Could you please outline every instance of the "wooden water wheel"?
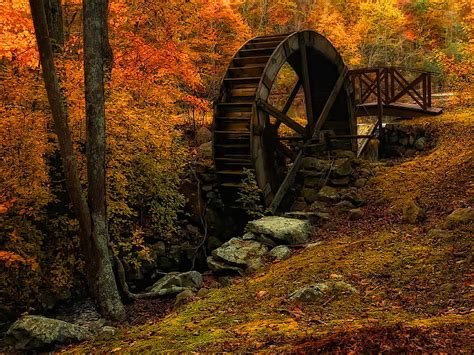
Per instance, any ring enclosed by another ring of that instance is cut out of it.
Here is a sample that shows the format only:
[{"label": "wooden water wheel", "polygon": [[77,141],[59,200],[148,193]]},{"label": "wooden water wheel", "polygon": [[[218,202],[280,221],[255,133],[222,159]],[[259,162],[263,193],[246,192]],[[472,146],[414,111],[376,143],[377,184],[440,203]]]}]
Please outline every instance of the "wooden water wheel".
[{"label": "wooden water wheel", "polygon": [[[236,199],[247,169],[254,173],[257,184],[261,191],[263,204],[275,211],[293,180],[303,158],[303,146],[317,141],[322,130],[329,131],[336,135],[349,135],[357,133],[351,96],[351,87],[347,77],[347,69],[337,51],[327,39],[313,31],[302,31],[288,34],[256,37],[246,42],[234,56],[223,79],[220,96],[214,107],[213,136],[213,147],[214,161],[219,180],[220,191],[225,203],[232,204]],[[293,88],[288,90],[284,104],[279,108],[272,103],[271,96],[272,89],[280,69],[285,65],[289,65],[296,75],[296,81]],[[288,117],[290,108],[297,95],[302,96],[304,103],[304,114],[297,119]],[[279,133],[281,126],[294,133],[285,136]]]}]

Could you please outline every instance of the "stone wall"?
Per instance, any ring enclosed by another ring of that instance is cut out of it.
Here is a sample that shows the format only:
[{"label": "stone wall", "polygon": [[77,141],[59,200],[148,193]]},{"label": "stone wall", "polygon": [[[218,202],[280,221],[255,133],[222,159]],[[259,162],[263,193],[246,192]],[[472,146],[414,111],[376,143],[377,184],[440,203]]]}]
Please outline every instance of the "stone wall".
[{"label": "stone wall", "polygon": [[381,157],[403,157],[415,155],[417,152],[425,150],[427,146],[427,141],[425,129],[419,126],[405,125],[392,123],[385,126],[384,134],[381,138],[381,145],[380,149]]},{"label": "stone wall", "polygon": [[[330,207],[338,205],[347,209],[353,209],[361,206],[364,202],[357,192],[358,188],[363,188],[368,182],[368,180],[373,174],[370,163],[365,160],[357,158],[353,152],[345,150],[337,150],[323,154],[308,156],[303,159],[302,167],[298,173],[295,182],[295,199],[291,208],[293,212],[297,211],[325,213]],[[322,214],[320,217],[326,217]]]}]

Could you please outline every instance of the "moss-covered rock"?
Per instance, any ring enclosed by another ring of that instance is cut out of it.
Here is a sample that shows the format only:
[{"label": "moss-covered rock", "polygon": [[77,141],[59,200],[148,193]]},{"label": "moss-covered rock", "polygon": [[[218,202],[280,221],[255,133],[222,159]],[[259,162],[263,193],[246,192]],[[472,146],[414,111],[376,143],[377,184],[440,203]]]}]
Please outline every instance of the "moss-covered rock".
[{"label": "moss-covered rock", "polygon": [[469,207],[467,208],[461,208],[457,209],[450,214],[446,219],[446,220],[445,224],[447,228],[451,229],[457,226],[474,222],[474,208]]},{"label": "moss-covered rock", "polygon": [[56,319],[33,315],[26,315],[15,322],[9,329],[6,334],[5,339],[7,343],[13,346],[15,350],[24,350],[47,349],[58,344],[64,344],[82,341],[92,337],[92,333],[87,328]]},{"label": "moss-covered rock", "polygon": [[256,234],[263,234],[270,237],[275,240],[279,241],[283,244],[300,244],[306,242],[311,232],[311,227],[309,222],[296,219],[273,216],[268,216],[260,219],[249,222],[246,228],[249,232]]}]

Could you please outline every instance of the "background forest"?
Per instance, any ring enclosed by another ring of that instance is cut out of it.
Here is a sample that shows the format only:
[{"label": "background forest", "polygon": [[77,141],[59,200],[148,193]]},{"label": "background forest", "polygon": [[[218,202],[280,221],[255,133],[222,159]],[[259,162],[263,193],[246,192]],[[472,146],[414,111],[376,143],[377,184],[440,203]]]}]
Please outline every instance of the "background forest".
[{"label": "background forest", "polygon": [[[232,55],[248,39],[257,35],[289,32],[302,29],[316,30],[330,39],[350,67],[388,65],[412,67],[436,72],[436,92],[457,92],[458,104],[468,104],[472,97],[474,53],[472,0],[380,0],[376,1],[302,0],[170,0],[161,2],[145,0],[110,0],[109,32],[113,55],[113,67],[107,82],[107,167],[109,231],[115,253],[131,266],[146,260],[149,254],[148,244],[158,240],[167,241],[181,237],[177,222],[185,201],[179,185],[195,155],[194,132],[198,126],[209,124],[208,116],[218,92],[221,78]],[[40,73],[34,33],[27,0],[2,0],[0,8],[0,146],[2,158],[0,164],[0,313],[15,313],[32,307],[48,308],[54,300],[68,298],[80,288],[82,263],[79,256],[78,227],[67,196],[47,99]],[[61,83],[67,99],[67,107],[82,176],[85,182],[85,132],[81,1],[63,0],[62,5],[64,28],[64,45],[56,56]]]}]

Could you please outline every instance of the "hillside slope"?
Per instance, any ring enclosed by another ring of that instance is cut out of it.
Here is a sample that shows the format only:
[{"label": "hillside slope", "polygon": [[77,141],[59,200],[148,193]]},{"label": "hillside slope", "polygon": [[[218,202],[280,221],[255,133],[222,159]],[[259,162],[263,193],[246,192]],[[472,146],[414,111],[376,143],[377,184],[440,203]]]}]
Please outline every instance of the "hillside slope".
[{"label": "hillside slope", "polygon": [[[424,126],[433,137],[434,147],[425,154],[410,160],[381,165],[365,192],[369,203],[363,208],[364,218],[350,222],[345,215],[338,215],[328,224],[315,232],[314,240],[319,242],[296,252],[290,259],[272,264],[252,276],[236,279],[231,286],[216,289],[161,319],[153,320],[142,326],[122,326],[120,332],[111,339],[80,344],[64,351],[246,351],[306,351],[317,348],[321,350],[397,350],[420,351],[472,349],[473,314],[473,224],[467,224],[445,232],[431,230],[442,228],[447,215],[456,208],[472,206],[474,202],[474,109],[466,109],[437,116],[405,122]],[[330,279],[344,280],[354,286],[360,293],[342,297],[331,297],[319,304],[302,305],[288,301],[288,295],[299,287]],[[403,224],[401,220],[403,205],[412,200],[424,209],[426,218],[416,225]]]}]

